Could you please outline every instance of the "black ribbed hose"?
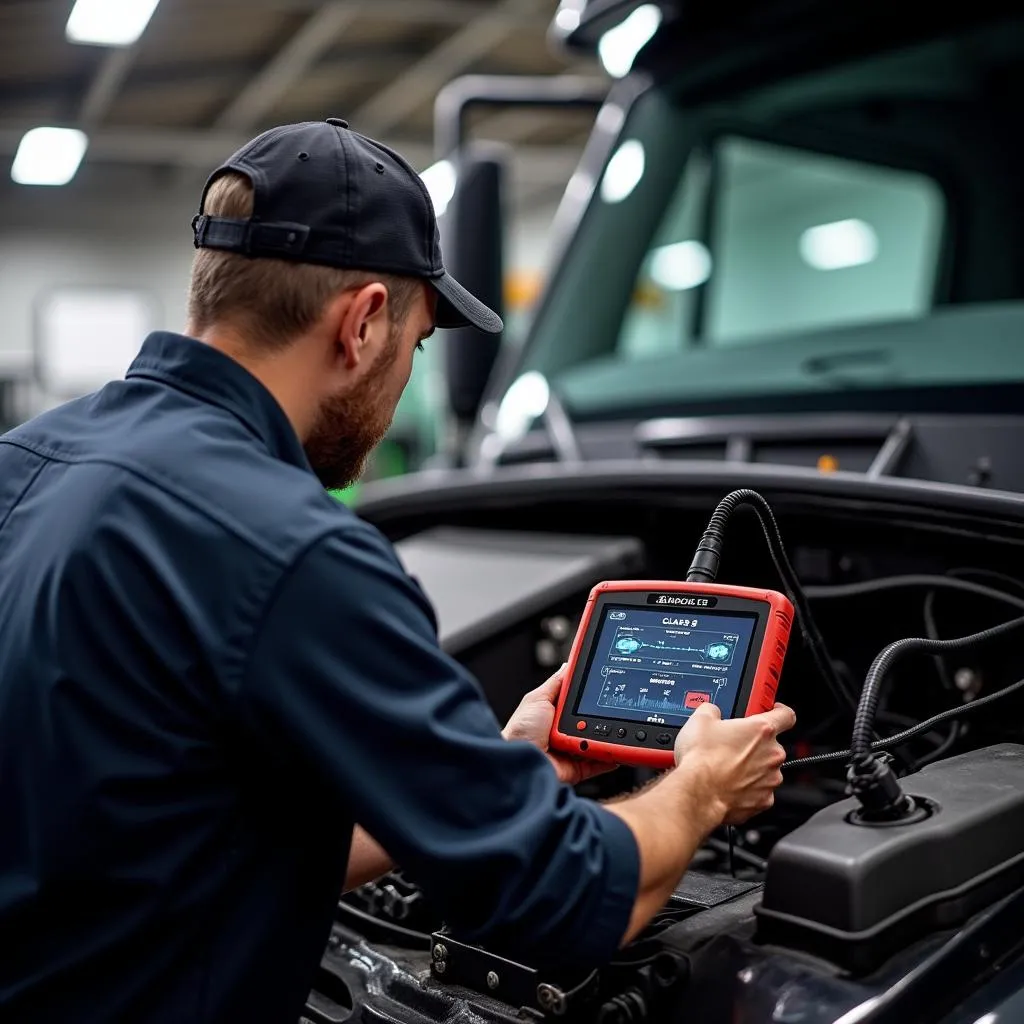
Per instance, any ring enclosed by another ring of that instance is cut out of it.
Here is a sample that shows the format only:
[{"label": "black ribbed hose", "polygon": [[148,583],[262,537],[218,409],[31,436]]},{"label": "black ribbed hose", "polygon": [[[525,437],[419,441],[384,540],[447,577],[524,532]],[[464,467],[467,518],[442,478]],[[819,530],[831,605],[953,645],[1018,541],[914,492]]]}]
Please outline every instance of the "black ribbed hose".
[{"label": "black ribbed hose", "polygon": [[905,654],[912,652],[938,653],[957,650],[966,650],[988,642],[1024,626],[1024,616],[971,635],[945,640],[921,638],[905,638],[890,644],[880,652],[873,662],[867,674],[855,718],[851,746],[851,769],[856,773],[870,773],[875,762],[872,752],[872,733],[883,681],[896,660]]},{"label": "black ribbed hose", "polygon": [[[1009,696],[1024,689],[1024,678],[988,696],[965,704],[948,709],[914,726],[875,742],[870,745],[871,752],[887,751],[931,730],[937,725],[949,720],[965,716],[991,703]],[[850,749],[806,757],[788,761],[782,766],[784,771],[795,768],[812,767],[829,763],[848,761],[854,753]]]},{"label": "black ribbed hose", "polygon": [[719,502],[698,545],[687,576],[687,582],[714,583],[717,577],[726,528],[733,513],[739,506],[746,505],[754,510],[764,533],[774,565],[787,595],[794,606],[802,635],[821,676],[839,703],[852,712],[857,708],[856,696],[849,691],[835,668],[823,638],[815,622],[802,587],[784,549],[780,531],[770,506],[764,497],[752,489],[739,489],[728,494]]}]

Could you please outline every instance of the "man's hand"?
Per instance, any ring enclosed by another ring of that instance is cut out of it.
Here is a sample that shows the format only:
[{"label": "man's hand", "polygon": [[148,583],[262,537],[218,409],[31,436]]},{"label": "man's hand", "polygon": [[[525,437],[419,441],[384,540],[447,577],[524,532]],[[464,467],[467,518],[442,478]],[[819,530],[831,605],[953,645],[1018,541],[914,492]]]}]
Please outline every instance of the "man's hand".
[{"label": "man's hand", "polygon": [[554,766],[561,781],[573,785],[599,774],[612,770],[616,765],[600,762],[573,758],[549,751],[549,737],[554,719],[556,702],[559,694],[566,666],[563,667],[539,687],[525,695],[503,730],[503,736],[508,740],[524,740],[533,744],[546,754]]},{"label": "man's hand", "polygon": [[771,711],[746,718],[722,721],[720,709],[711,702],[698,707],[678,735],[675,747],[676,764],[680,767],[689,766],[703,777],[707,794],[719,809],[719,816],[725,824],[738,824],[773,805],[775,791],[782,781],[781,767],[787,755],[776,738],[780,733],[792,728],[796,720],[794,712],[785,705],[777,704]]},{"label": "man's hand", "polygon": [[641,879],[637,900],[623,942],[633,939],[664,904],[707,835],[722,823],[738,823],[771,806],[781,777],[780,767],[785,756],[776,736],[795,725],[795,715],[789,708],[779,704],[771,711],[744,719],[722,721],[719,708],[707,703],[696,710],[678,736],[676,746],[677,768],[664,774],[653,786],[623,801],[608,806],[608,810],[622,818],[634,833],[641,853]]},{"label": "man's hand", "polygon": [[394,866],[390,857],[376,841],[360,826],[356,825],[353,832],[344,889],[347,892],[376,879],[390,871]]}]

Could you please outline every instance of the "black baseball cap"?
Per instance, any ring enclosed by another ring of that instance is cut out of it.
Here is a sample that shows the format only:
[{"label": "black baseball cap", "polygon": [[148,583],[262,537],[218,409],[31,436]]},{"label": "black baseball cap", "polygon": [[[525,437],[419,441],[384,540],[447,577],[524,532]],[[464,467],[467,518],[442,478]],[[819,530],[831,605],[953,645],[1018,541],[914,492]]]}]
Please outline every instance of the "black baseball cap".
[{"label": "black baseball cap", "polygon": [[[199,213],[193,221],[195,247],[223,250],[247,255],[414,277],[426,280],[438,293],[436,324],[442,328],[473,326],[492,335],[503,331],[502,319],[448,274],[442,260],[437,218],[425,185],[407,161],[392,149],[350,130],[346,121],[334,117],[318,122],[305,122],[272,128],[246,144],[210,175],[202,194]],[[230,170],[246,176],[254,188],[254,204],[252,218],[243,220],[205,215],[203,211],[208,190],[217,178]]]}]

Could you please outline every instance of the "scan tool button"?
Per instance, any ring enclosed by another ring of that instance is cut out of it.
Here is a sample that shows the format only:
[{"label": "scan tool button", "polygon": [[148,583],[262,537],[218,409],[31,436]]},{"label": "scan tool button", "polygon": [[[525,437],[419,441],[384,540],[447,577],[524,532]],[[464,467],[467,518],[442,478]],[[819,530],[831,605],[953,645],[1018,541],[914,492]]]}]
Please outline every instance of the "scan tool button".
[{"label": "scan tool button", "polygon": [[625,738],[627,735],[627,729],[624,727],[619,727],[617,730],[617,736],[620,738]]},{"label": "scan tool button", "polygon": [[635,736],[637,740],[642,742],[647,739],[647,734],[645,730],[640,729],[636,731]]},{"label": "scan tool button", "polygon": [[665,732],[658,734],[657,739],[658,743],[664,745],[668,745],[672,739],[671,734]]},{"label": "scan tool button", "polygon": [[576,727],[578,731],[585,731],[587,727],[587,722],[582,720],[577,722]]}]

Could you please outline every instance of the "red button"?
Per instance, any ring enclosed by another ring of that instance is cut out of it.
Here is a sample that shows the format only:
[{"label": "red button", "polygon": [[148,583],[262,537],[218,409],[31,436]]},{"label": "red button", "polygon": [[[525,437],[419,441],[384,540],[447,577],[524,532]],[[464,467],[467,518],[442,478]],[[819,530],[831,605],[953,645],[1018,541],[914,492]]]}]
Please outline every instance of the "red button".
[{"label": "red button", "polygon": [[703,704],[710,702],[711,698],[710,693],[695,691],[686,693],[684,705],[686,709],[694,710]]},{"label": "red button", "polygon": [[587,727],[587,722],[582,720],[577,722],[577,726],[576,727],[578,731],[584,731]]}]

